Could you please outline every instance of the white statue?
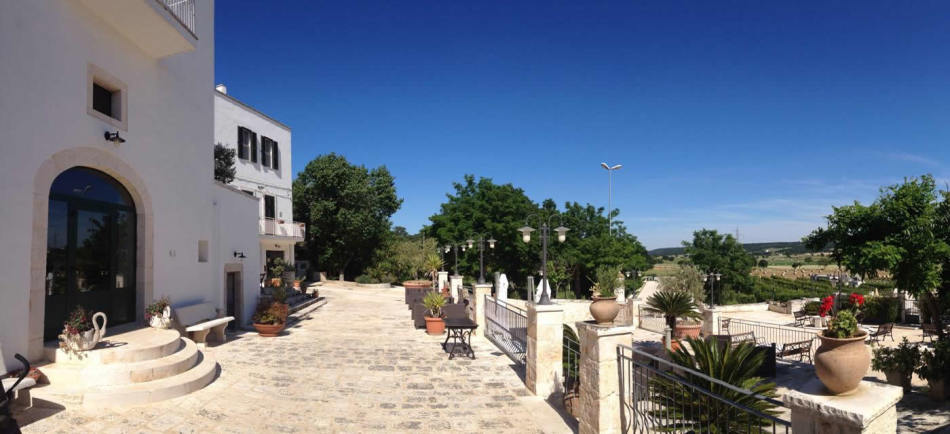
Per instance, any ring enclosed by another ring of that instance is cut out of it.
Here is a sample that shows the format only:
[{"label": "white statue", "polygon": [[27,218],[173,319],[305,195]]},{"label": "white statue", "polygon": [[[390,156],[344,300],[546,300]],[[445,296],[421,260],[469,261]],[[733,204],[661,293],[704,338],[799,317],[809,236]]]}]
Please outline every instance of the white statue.
[{"label": "white statue", "polygon": [[502,273],[499,277],[497,286],[496,291],[496,298],[502,300],[507,300],[508,294],[509,281],[508,280],[506,274]]},{"label": "white statue", "polygon": [[[535,293],[535,302],[538,303],[540,302],[542,291],[543,293],[543,286],[542,286],[547,279],[541,279],[537,286]],[[549,298],[554,300],[553,288],[548,281],[547,287]]]}]

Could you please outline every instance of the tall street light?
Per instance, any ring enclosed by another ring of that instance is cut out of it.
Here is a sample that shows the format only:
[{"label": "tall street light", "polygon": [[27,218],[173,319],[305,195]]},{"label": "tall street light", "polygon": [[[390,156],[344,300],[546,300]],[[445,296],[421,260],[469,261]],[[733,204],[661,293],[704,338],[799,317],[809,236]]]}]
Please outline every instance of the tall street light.
[{"label": "tall street light", "polygon": [[612,206],[612,174],[613,172],[622,168],[622,164],[618,164],[613,166],[609,166],[606,162],[602,162],[601,167],[608,171],[609,182],[608,197],[608,235],[612,232],[611,226]]},{"label": "tall street light", "polygon": [[561,224],[561,219],[560,215],[555,213],[546,216],[542,213],[538,213],[527,218],[525,226],[518,229],[521,233],[523,242],[527,243],[531,240],[531,232],[536,230],[527,224],[532,218],[537,217],[541,228],[542,256],[542,292],[538,304],[543,305],[547,305],[551,304],[548,282],[546,278],[547,272],[547,248],[548,244],[549,228],[551,224],[551,219],[556,216],[559,220],[559,226],[553,229],[557,234],[558,242],[564,242],[566,238],[566,233],[569,229]]},{"label": "tall street light", "polygon": [[703,276],[704,286],[706,282],[710,283],[710,308],[714,307],[715,297],[715,292],[714,294],[715,287],[715,283],[721,281],[722,274],[718,273],[709,273]]},{"label": "tall street light", "polygon": [[[454,250],[455,259],[454,274],[455,276],[459,276],[458,269],[458,249],[461,243],[454,243],[452,244],[448,244],[444,246],[444,252],[447,253]],[[461,245],[463,252],[465,251],[465,245]]]},{"label": "tall street light", "polygon": [[[483,284],[485,283],[484,274],[484,243],[487,241],[489,244],[489,248],[494,249],[496,240],[490,237],[486,240],[483,235],[479,234],[478,239],[479,259],[480,263],[478,283]],[[474,242],[476,241],[470,238],[466,242],[469,249],[473,248]]]}]

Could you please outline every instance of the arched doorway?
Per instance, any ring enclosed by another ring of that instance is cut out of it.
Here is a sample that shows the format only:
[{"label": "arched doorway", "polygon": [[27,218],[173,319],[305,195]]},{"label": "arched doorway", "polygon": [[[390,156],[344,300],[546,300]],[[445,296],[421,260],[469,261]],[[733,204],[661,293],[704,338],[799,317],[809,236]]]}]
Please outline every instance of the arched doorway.
[{"label": "arched doorway", "polygon": [[89,310],[106,312],[110,325],[134,321],[136,301],[136,209],[131,195],[118,181],[103,172],[86,167],[74,167],[61,173],[53,182],[49,193],[46,260],[44,340],[55,339],[62,330],[62,324],[69,312],[80,305]]}]

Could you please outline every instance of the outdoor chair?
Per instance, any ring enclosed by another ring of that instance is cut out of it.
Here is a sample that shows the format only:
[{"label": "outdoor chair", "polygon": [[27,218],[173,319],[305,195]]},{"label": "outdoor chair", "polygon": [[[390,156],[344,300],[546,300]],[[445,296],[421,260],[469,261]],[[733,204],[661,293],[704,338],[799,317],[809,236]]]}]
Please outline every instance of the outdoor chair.
[{"label": "outdoor chair", "polygon": [[721,320],[720,329],[720,334],[729,335],[730,335],[729,326],[730,328],[731,318],[725,318]]},{"label": "outdoor chair", "polygon": [[885,337],[890,337],[893,342],[894,340],[893,333],[893,329],[894,323],[884,323],[879,326],[874,332],[869,334],[869,343],[877,342],[881,341]]},{"label": "outdoor chair", "polygon": [[931,342],[933,342],[934,337],[938,337],[939,334],[935,325],[931,323],[925,323],[921,325],[923,334],[921,342],[924,342],[926,338],[930,338]]},{"label": "outdoor chair", "polygon": [[794,326],[799,327],[805,327],[808,316],[804,311],[797,311],[793,313],[794,317]]},{"label": "outdoor chair", "polygon": [[755,337],[754,332],[750,331],[749,332],[741,333],[733,335],[729,335],[731,345],[735,346],[746,342],[750,343],[754,345],[765,345],[764,339]]},{"label": "outdoor chair", "polygon": [[792,356],[797,356],[799,362],[803,362],[806,357],[809,363],[813,363],[811,355],[811,350],[813,339],[808,340],[783,344],[782,349],[777,353],[777,357],[788,358]]}]

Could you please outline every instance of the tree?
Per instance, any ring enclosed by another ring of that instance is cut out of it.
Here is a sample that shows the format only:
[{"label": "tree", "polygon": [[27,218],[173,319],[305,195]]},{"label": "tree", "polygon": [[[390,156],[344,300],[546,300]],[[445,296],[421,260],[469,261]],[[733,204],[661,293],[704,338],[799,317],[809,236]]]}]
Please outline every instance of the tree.
[{"label": "tree", "polygon": [[664,290],[685,292],[691,295],[696,303],[702,303],[705,299],[705,288],[704,275],[696,266],[688,265],[678,265],[671,275],[661,278],[661,282]]},{"label": "tree", "polygon": [[759,268],[766,268],[769,266],[769,262],[765,259],[760,259],[757,264]]},{"label": "tree", "polygon": [[213,151],[214,159],[214,179],[225,184],[231,183],[234,179],[236,171],[235,166],[235,151],[220,144],[216,144]]},{"label": "tree", "polygon": [[[878,271],[888,271],[893,277],[898,288],[918,296],[921,300],[932,299],[937,312],[945,309],[950,291],[950,215],[950,193],[937,190],[933,176],[925,175],[919,178],[905,179],[903,183],[882,188],[879,196],[872,204],[865,206],[857,202],[852,205],[833,208],[832,214],[827,217],[827,227],[817,229],[803,239],[809,249],[819,251],[831,245],[831,257],[841,266],[866,278],[876,275]],[[934,319],[941,333],[940,315],[935,315]],[[938,297],[919,297],[936,292]]]},{"label": "tree", "polygon": [[342,156],[333,153],[319,156],[310,162],[293,182],[294,218],[306,224],[307,229],[303,248],[299,256],[308,258],[320,269],[338,272],[341,278],[347,275],[355,276],[371,263],[374,253],[388,235],[390,227],[390,216],[398,210],[403,201],[397,197],[393,177],[385,166],[372,169],[351,164]]},{"label": "tree", "polygon": [[695,232],[692,242],[683,242],[684,249],[689,258],[689,262],[705,273],[722,273],[722,289],[749,293],[753,284],[750,273],[755,265],[755,260],[738,242],[731,234],[721,235],[715,230],[703,229]]}]

